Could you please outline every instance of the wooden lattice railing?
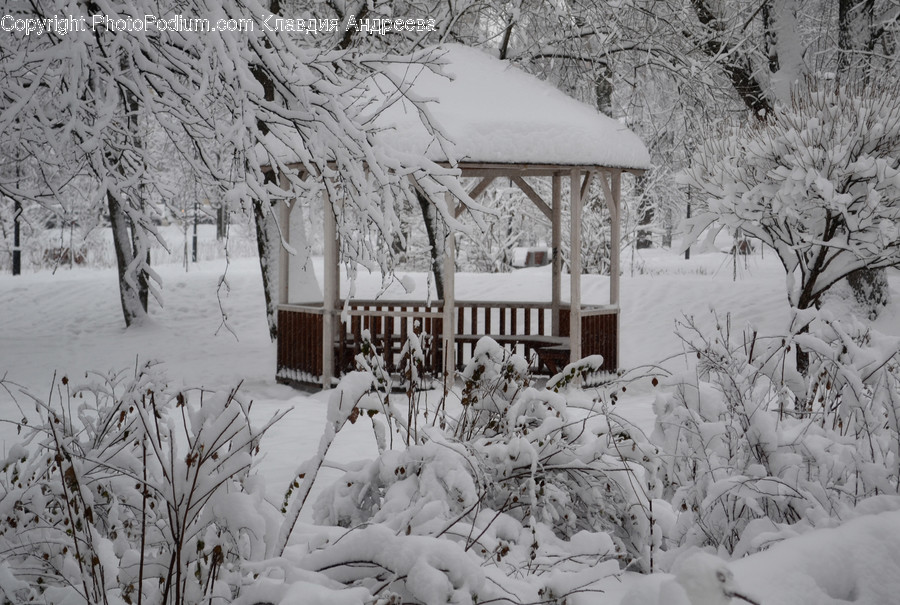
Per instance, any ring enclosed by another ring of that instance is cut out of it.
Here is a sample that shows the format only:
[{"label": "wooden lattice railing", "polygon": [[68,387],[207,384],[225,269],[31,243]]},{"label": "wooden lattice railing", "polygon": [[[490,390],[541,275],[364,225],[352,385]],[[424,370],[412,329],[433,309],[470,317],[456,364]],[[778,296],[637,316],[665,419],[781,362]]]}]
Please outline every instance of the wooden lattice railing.
[{"label": "wooden lattice railing", "polygon": [[277,368],[276,378],[282,382],[292,382],[304,384],[321,384],[323,369],[323,348],[322,344],[323,328],[323,310],[321,306],[292,305],[279,307],[278,314]]},{"label": "wooden lattice railing", "polygon": [[478,340],[485,335],[489,335],[497,341],[530,361],[536,370],[541,370],[537,355],[539,350],[545,347],[563,345],[565,341],[563,337],[551,335],[552,311],[549,303],[481,301],[456,301],[456,360],[458,365],[463,365],[470,360]]},{"label": "wooden lattice railing", "polygon": [[336,346],[336,371],[342,373],[355,369],[355,358],[362,350],[363,330],[368,331],[370,341],[384,358],[388,370],[392,372],[400,371],[402,364],[402,350],[410,334],[418,334],[425,360],[425,370],[439,376],[442,366],[442,357],[440,353],[440,343],[443,330],[442,301],[435,301],[428,305],[423,303],[392,301],[352,301],[343,313],[350,318],[339,328]]},{"label": "wooden lattice railing", "polygon": [[[414,331],[420,334],[426,369],[438,377],[443,366],[443,325],[442,300],[429,303],[402,301],[357,301],[352,302],[342,311],[345,322],[335,322],[338,326],[334,339],[335,372],[339,375],[355,368],[355,356],[362,350],[363,330],[367,330],[369,339],[383,356],[390,372],[399,371],[402,363],[401,352],[409,334]],[[515,302],[456,301],[455,324],[456,367],[462,367],[470,360],[477,342],[483,335],[489,335],[500,343],[530,360],[535,371],[556,371],[568,356],[569,309],[560,308],[560,335],[551,335],[552,311],[549,303]],[[321,385],[323,362],[323,313],[321,305],[284,305],[279,308],[278,371],[279,381]],[[618,367],[617,342],[617,309],[609,307],[587,307],[582,309],[582,356],[601,354],[604,358],[604,368],[613,370]]]}]

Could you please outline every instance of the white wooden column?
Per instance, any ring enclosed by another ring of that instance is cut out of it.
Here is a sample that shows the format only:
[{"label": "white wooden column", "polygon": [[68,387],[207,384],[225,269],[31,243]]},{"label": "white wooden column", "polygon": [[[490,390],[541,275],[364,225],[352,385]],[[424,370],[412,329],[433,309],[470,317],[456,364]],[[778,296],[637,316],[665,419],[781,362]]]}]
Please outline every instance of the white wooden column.
[{"label": "white wooden column", "polygon": [[615,171],[610,174],[610,199],[608,203],[611,223],[610,228],[611,249],[610,254],[610,304],[618,307],[620,300],[620,264],[621,230],[620,212],[621,206],[621,172]]},{"label": "white wooden column", "polygon": [[573,169],[570,174],[570,315],[570,363],[581,359],[581,273],[582,269],[581,248],[582,222],[582,210],[580,172],[578,169]]},{"label": "white wooden column", "polygon": [[332,380],[335,374],[334,355],[334,346],[336,311],[336,306],[339,290],[339,255],[336,220],[333,207],[327,189],[323,188],[322,198],[323,205],[324,257],[323,288],[323,323],[322,346],[322,379],[323,389],[332,388]]},{"label": "white wooden column", "polygon": [[[456,253],[454,233],[448,225],[448,232],[445,240],[443,286],[443,350],[444,372],[450,386],[454,383],[456,365],[455,352],[455,262]],[[455,216],[455,200],[452,194],[448,192],[445,195],[445,200],[450,216]]]},{"label": "white wooden column", "polygon": [[620,344],[621,340],[620,321],[621,312],[620,305],[620,279],[621,217],[621,171],[616,171],[611,174],[611,204],[615,211],[611,213],[611,231],[610,280],[610,304],[616,307],[616,359],[621,361],[621,349]]},{"label": "white wooden column", "polygon": [[562,218],[561,189],[562,176],[556,172],[552,177],[552,199],[551,240],[552,260],[551,309],[551,335],[560,336],[560,320],[561,282],[562,266],[563,262],[561,248],[562,230],[561,226]]},{"label": "white wooden column", "polygon": [[[283,305],[289,303],[289,282],[291,257],[285,245],[290,243],[290,216],[292,205],[289,206],[287,202],[278,202],[277,213],[278,226],[282,239],[279,243],[278,290],[278,304]],[[283,190],[288,190],[290,186],[287,175],[283,173],[279,175],[279,185]]]}]

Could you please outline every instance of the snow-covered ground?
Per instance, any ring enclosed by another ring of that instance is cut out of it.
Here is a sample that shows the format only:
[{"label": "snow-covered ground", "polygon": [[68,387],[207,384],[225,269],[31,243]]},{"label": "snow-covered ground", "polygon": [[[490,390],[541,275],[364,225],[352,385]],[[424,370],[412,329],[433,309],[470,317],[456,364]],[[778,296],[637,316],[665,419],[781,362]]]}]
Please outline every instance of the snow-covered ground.
[{"label": "snow-covered ground", "polygon": [[[253,400],[256,419],[268,418],[279,408],[293,410],[268,433],[262,445],[266,455],[261,468],[272,500],[277,502],[300,461],[314,453],[325,422],[326,394],[308,394],[274,383],[275,347],[268,339],[257,260],[246,257],[230,262],[224,285],[217,287],[226,265],[221,260],[195,264],[187,274],[179,264],[157,266],[164,285],[165,307],[154,306],[148,326],[124,330],[114,269],[78,269],[0,277],[0,376],[46,399],[54,374],[77,378],[92,370],[126,369],[146,359],[161,359],[173,384],[225,391],[240,382],[243,395]],[[684,364],[674,357],[683,349],[672,328],[684,312],[703,317],[712,306],[738,330],[750,321],[762,334],[784,331],[789,320],[782,269],[774,254],[738,259],[736,282],[730,257],[720,252],[694,253],[689,261],[668,251],[652,251],[625,263],[622,290],[621,360],[625,368],[657,363]],[[816,530],[731,565],[739,584],[762,603],[892,603],[900,596],[900,518],[895,501],[873,504],[871,512],[834,530]],[[549,266],[500,275],[458,274],[456,295],[461,299],[550,299]],[[328,457],[335,466],[376,455],[371,428],[359,423],[342,431]],[[617,404],[620,412],[648,431],[652,426],[652,386],[638,382]],[[889,274],[894,303],[877,322],[880,330],[900,336],[900,273]],[[607,602],[615,603],[637,582],[664,582],[665,578],[638,579],[628,574],[605,585]],[[606,303],[608,283],[604,276],[584,276],[584,302]],[[358,296],[373,295],[381,285],[380,276],[361,275],[357,286]],[[0,420],[14,422],[21,416],[6,393],[0,392]],[[0,423],[0,452],[6,452],[17,439],[14,424]],[[322,475],[321,484],[338,476],[335,467]],[[412,275],[422,293],[425,276]],[[584,596],[584,602],[596,602],[596,596]]]}]

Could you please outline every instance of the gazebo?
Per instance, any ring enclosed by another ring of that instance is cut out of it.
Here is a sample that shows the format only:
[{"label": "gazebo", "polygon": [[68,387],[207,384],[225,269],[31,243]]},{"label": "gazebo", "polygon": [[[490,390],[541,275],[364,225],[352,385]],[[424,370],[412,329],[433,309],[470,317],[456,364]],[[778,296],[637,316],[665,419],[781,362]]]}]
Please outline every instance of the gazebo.
[{"label": "gazebo", "polygon": [[[520,301],[463,301],[455,299],[455,239],[451,233],[445,242],[443,300],[419,301],[341,299],[339,292],[339,247],[334,213],[326,206],[324,214],[324,271],[321,302],[291,302],[289,285],[293,256],[282,249],[279,268],[277,380],[284,383],[328,387],[344,372],[352,369],[354,356],[361,350],[363,329],[383,355],[390,370],[399,366],[401,350],[411,332],[427,334],[423,347],[429,371],[450,376],[471,357],[475,344],[484,334],[528,356],[539,370],[555,372],[571,361],[598,354],[604,358],[602,369],[613,371],[618,367],[619,332],[620,198],[622,173],[641,173],[650,167],[649,153],[639,138],[622,124],[565,95],[555,87],[477,49],[456,45],[441,46],[444,78],[417,64],[402,71],[405,91],[429,102],[430,119],[453,145],[454,163],[421,122],[417,110],[405,100],[394,104],[378,118],[379,125],[393,130],[392,144],[446,166],[456,166],[462,178],[476,178],[469,197],[479,198],[497,178],[510,179],[551,223],[552,275],[550,302]],[[594,179],[599,181],[611,220],[609,305],[583,305],[581,301],[581,255],[583,202]],[[563,203],[569,204],[569,302],[562,301]],[[526,179],[550,179],[550,200],[543,199]],[[464,210],[450,194],[446,196],[449,211],[458,214]],[[290,224],[290,209],[284,204],[281,224]],[[568,181],[568,196],[562,193]]]}]

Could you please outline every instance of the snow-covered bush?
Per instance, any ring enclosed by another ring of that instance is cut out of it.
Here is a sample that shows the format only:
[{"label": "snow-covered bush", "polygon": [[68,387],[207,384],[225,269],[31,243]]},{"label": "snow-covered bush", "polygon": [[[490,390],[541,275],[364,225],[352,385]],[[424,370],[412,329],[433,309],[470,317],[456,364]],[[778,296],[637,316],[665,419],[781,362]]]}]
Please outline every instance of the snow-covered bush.
[{"label": "snow-covered bush", "polygon": [[549,389],[558,392],[575,385],[590,386],[596,382],[608,378],[607,372],[601,369],[603,365],[603,357],[599,355],[592,355],[566,365],[561,372],[550,378],[545,386]]},{"label": "snow-covered bush", "polygon": [[857,270],[893,266],[900,263],[900,100],[896,88],[873,85],[842,86],[832,81],[811,81],[795,89],[791,104],[777,105],[772,115],[702,141],[683,180],[703,193],[690,224],[687,246],[714,222],[753,236],[775,250],[786,270],[788,298],[792,306],[801,310],[815,306],[826,289]]},{"label": "snow-covered bush", "polygon": [[499,430],[498,424],[514,399],[530,383],[529,364],[522,356],[511,353],[489,337],[484,337],[477,343],[471,359],[461,374],[464,385],[461,396],[462,412],[449,423],[455,439],[471,440],[475,435],[489,433]]},{"label": "snow-covered bush", "polygon": [[[766,339],[749,330],[732,337],[727,322],[714,315],[717,328],[708,333],[689,318],[680,327],[689,357],[696,357],[696,370],[667,380],[668,389],[655,401],[656,429],[652,438],[661,451],[666,495],[679,515],[675,530],[676,542],[687,545],[711,545],[732,552],[749,552],[761,547],[759,535],[802,520],[814,524],[829,518],[840,518],[862,500],[875,495],[900,493],[900,341],[876,333],[853,320],[837,321],[824,312],[808,312],[795,325],[809,326],[808,332]],[[790,352],[798,344],[811,353],[808,379],[794,369]]]},{"label": "snow-covered bush", "polygon": [[[417,321],[413,331],[409,333],[401,348],[396,376],[392,375],[384,358],[372,340],[369,330],[362,329],[360,353],[355,356],[356,371],[371,380],[371,394],[378,396],[364,398],[366,411],[372,422],[379,451],[393,447],[393,436],[395,432],[401,433],[407,446],[412,442],[418,442],[418,426],[420,411],[424,411],[427,422],[427,409],[422,405],[423,399],[421,390],[431,383],[425,372],[425,356],[422,344],[433,337],[422,332]],[[405,411],[393,393],[401,388],[406,396]],[[381,405],[372,405],[377,399]],[[361,378],[363,382],[369,379]]]},{"label": "snow-covered bush", "polygon": [[[462,590],[475,600],[498,591],[514,602],[556,598],[627,566],[649,567],[649,553],[660,538],[654,531],[649,502],[656,492],[656,449],[635,437],[629,426],[614,415],[600,415],[600,402],[594,412],[568,408],[565,394],[528,387],[527,363],[489,339],[483,339],[463,374],[466,384],[459,415],[446,423],[445,430],[433,425],[420,429],[419,442],[402,450],[391,450],[349,472],[327,489],[313,507],[317,523],[349,528],[340,541],[362,540],[360,532],[385,532],[402,552],[405,538],[410,548],[445,549],[474,570],[465,585],[454,579],[452,568],[435,573],[450,594]],[[352,574],[355,584],[391,590],[407,602],[446,602],[422,599],[398,566],[402,557],[366,556],[369,575],[349,568],[360,565],[360,549],[353,548],[340,572],[335,561],[330,569],[335,578]],[[328,555],[312,552],[312,559],[332,558]],[[429,554],[427,564],[436,565]]]},{"label": "snow-covered bush", "polygon": [[0,549],[3,555],[0,591],[6,603],[116,602],[158,604],[198,603],[211,598],[234,599],[245,581],[242,562],[264,558],[267,527],[261,492],[254,490],[252,469],[260,438],[271,422],[258,431],[251,428],[248,417],[249,408],[234,391],[226,395],[199,394],[200,401],[189,401],[189,393],[168,391],[163,373],[150,364],[135,371],[111,374],[76,388],[65,377],[53,386],[61,399],[55,403],[34,398],[40,420],[35,423],[23,418],[19,426],[22,440],[11,448],[0,466]]}]

